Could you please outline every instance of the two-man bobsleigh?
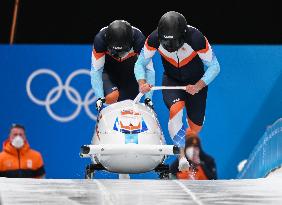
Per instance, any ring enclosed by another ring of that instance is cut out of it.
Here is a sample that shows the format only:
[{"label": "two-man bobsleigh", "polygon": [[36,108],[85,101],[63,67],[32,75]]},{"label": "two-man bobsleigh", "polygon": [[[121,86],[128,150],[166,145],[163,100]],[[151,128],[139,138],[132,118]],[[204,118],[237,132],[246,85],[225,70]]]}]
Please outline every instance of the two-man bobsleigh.
[{"label": "two-man bobsleigh", "polygon": [[[95,131],[90,145],[85,145],[81,146],[80,157],[90,157],[93,163],[92,163],[86,167],[86,178],[93,178],[94,170],[104,170],[121,174],[135,174],[148,172],[153,170],[160,174],[160,178],[168,178],[169,168],[164,162],[165,158],[169,155],[179,155],[179,147],[172,145],[167,145],[156,114],[153,109],[139,102],[143,95],[141,92],[134,100],[125,100],[110,105],[101,110],[98,115]],[[151,89],[153,90],[170,89],[185,89],[185,87],[172,87],[156,86]]]}]

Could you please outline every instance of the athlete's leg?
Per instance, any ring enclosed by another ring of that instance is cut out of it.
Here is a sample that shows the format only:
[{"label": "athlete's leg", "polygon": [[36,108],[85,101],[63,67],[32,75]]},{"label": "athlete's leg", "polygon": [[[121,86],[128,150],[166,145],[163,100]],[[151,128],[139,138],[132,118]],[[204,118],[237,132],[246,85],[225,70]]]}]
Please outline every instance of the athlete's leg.
[{"label": "athlete's leg", "polygon": [[110,80],[109,76],[105,71],[102,76],[103,82],[103,86],[106,102],[107,104],[111,104],[117,102],[119,97],[119,91],[117,86]]},{"label": "athlete's leg", "polygon": [[105,98],[106,100],[106,104],[112,104],[117,102],[119,97],[119,91],[117,90],[112,91],[111,93],[107,94]]},{"label": "athlete's leg", "polygon": [[139,93],[139,87],[137,82],[135,78],[131,78],[133,79],[128,79],[127,84],[128,85],[122,85],[124,84],[119,85],[118,83],[119,91],[119,97],[118,101],[126,100],[129,99],[134,100],[135,98]]},{"label": "athlete's leg", "polygon": [[[168,129],[170,136],[172,139],[175,145],[179,147],[184,148],[185,144],[185,129],[182,121],[183,113],[183,109],[185,105],[184,98],[185,100],[185,92],[181,90],[163,90],[163,99],[165,104],[169,110],[169,116]],[[170,78],[165,75],[164,75],[162,84],[165,86],[175,86],[179,85],[179,83]]]},{"label": "athlete's leg", "polygon": [[206,87],[198,93],[194,95],[186,94],[186,101],[185,107],[186,105],[188,123],[189,127],[186,131],[186,134],[189,135],[190,133],[193,134],[198,134],[201,130],[204,122],[206,106],[207,90],[208,90],[207,87]]},{"label": "athlete's leg", "polygon": [[[175,145],[176,145],[181,148],[180,149],[179,162],[178,169],[181,171],[189,168],[190,165],[185,156],[184,147],[185,147],[186,137],[185,129],[182,120],[183,114],[183,110],[185,106],[185,98],[186,94],[185,91],[181,90],[163,90],[163,95],[164,101],[170,112],[170,118],[168,124],[168,128],[170,136],[172,139]],[[163,85],[166,86],[181,86],[181,83],[178,82],[164,75],[163,80]]]},{"label": "athlete's leg", "polygon": [[188,125],[189,126],[186,130],[186,136],[189,135],[194,134],[194,135],[199,133],[201,130],[202,128],[203,127],[196,124],[191,120],[188,118],[187,117]]},{"label": "athlete's leg", "polygon": [[[116,60],[111,57],[107,57],[105,64],[105,67],[104,71],[109,75],[105,78],[112,83],[113,88],[118,89],[119,92],[118,99],[114,98],[115,102],[130,99],[134,100],[133,99],[138,95],[139,91],[139,87],[134,74],[134,69],[135,63],[137,59],[137,55],[129,58],[121,62],[116,61]],[[117,95],[113,93],[112,97],[117,97]],[[109,86],[109,89],[111,89],[111,86]],[[110,90],[111,92],[114,90]]]}]

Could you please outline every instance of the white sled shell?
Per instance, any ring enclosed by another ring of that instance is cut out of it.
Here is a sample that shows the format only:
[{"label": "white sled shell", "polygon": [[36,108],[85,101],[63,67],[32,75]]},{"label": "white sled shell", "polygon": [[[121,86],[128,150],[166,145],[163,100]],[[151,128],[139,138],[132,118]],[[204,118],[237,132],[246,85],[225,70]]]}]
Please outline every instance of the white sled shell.
[{"label": "white sled shell", "polygon": [[153,111],[143,104],[135,103],[131,100],[126,100],[111,105],[103,109],[98,117],[96,129],[92,141],[92,145],[124,145],[121,147],[129,148],[114,154],[103,154],[101,153],[93,155],[93,161],[96,163],[101,163],[108,171],[120,173],[141,173],[153,170],[157,166],[164,160],[164,154],[156,155],[147,155],[143,152],[139,152],[133,147],[140,145],[166,145],[164,137],[155,113]]}]

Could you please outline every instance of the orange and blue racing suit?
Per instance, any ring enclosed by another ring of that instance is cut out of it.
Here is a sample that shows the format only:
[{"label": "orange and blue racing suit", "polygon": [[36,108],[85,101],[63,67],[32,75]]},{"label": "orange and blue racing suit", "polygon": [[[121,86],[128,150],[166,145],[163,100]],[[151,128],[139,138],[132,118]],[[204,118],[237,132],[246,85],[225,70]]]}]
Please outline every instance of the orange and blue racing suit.
[{"label": "orange and blue racing suit", "polygon": [[[137,80],[144,79],[147,74],[147,70],[145,69],[157,51],[160,53],[164,70],[162,82],[163,86],[180,86],[195,85],[200,79],[207,85],[213,81],[220,71],[220,66],[210,44],[205,36],[197,29],[191,26],[187,26],[187,31],[184,37],[184,45],[175,52],[169,52],[161,45],[159,41],[157,29],[152,32],[148,37],[135,65],[135,76]],[[182,90],[163,90],[163,99],[170,112],[170,118],[168,124],[169,133],[174,142],[174,144],[180,147],[184,147],[186,131],[182,122],[183,110],[186,106],[187,118],[189,126],[188,130],[197,133],[201,130],[204,121],[208,86],[205,86],[201,91],[194,95],[192,95]]]}]

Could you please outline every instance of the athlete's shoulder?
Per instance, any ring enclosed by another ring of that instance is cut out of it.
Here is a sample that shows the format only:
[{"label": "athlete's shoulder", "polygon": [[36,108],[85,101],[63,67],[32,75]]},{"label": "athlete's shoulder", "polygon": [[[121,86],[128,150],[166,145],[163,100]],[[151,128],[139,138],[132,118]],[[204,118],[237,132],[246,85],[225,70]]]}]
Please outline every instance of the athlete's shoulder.
[{"label": "athlete's shoulder", "polygon": [[144,35],[141,30],[136,27],[132,26],[133,36],[134,40],[135,38],[139,38],[142,37],[143,39]]},{"label": "athlete's shoulder", "polygon": [[132,25],[133,35],[133,48],[136,53],[140,53],[144,45],[145,41],[145,37],[143,33],[137,28],[133,26]]},{"label": "athlete's shoulder", "polygon": [[206,38],[201,31],[196,28],[192,26],[188,25],[187,28],[187,35],[189,39],[189,43],[193,49],[197,51],[198,50],[205,49],[206,47]]},{"label": "athlete's shoulder", "polygon": [[105,52],[107,48],[106,42],[105,39],[105,34],[107,27],[102,28],[95,36],[94,39],[93,47],[95,50],[95,51],[99,53],[100,52]]}]

